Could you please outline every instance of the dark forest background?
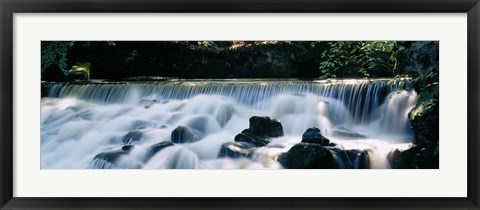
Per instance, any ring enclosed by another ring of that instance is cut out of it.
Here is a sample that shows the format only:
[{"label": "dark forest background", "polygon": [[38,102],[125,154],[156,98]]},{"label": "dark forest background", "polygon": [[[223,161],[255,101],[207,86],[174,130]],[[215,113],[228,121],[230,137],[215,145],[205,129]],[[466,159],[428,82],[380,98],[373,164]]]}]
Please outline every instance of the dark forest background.
[{"label": "dark forest background", "polygon": [[151,76],[185,78],[316,78],[320,79],[335,78],[372,78],[404,76],[415,77],[421,76],[438,79],[438,53],[439,43],[434,41],[41,41],[41,68],[43,81],[67,81],[69,72],[76,63],[89,63],[89,79],[119,79],[131,77]]}]

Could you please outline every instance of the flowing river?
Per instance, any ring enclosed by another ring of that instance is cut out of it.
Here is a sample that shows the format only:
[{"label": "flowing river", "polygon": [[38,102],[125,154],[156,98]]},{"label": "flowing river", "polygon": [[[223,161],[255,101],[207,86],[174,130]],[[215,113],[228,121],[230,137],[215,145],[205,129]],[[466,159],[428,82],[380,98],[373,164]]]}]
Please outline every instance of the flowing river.
[{"label": "flowing river", "polygon": [[[292,146],[301,141],[302,135],[308,128],[316,127],[341,150],[353,149],[367,151],[371,168],[389,168],[387,153],[396,148],[407,148],[413,140],[408,119],[408,112],[415,106],[417,99],[416,93],[408,87],[410,81],[381,79],[375,80],[250,80],[186,80],[119,82],[95,81],[87,83],[49,83],[47,95],[41,99],[41,169],[119,168],[124,169],[264,169],[283,168],[277,160],[278,155],[289,150]],[[222,144],[233,141],[235,136],[249,126],[249,118],[253,116],[269,116],[277,119],[281,122],[285,135],[271,140],[267,146],[256,148],[250,158],[227,158],[218,156]],[[171,132],[180,125],[193,131],[196,142],[177,144],[165,148],[146,158],[152,145],[171,139]],[[126,144],[123,140],[128,133],[134,131],[141,134],[141,139],[132,143],[128,153],[123,153]],[[119,151],[119,158],[112,162],[94,158],[99,154],[110,151]]]}]

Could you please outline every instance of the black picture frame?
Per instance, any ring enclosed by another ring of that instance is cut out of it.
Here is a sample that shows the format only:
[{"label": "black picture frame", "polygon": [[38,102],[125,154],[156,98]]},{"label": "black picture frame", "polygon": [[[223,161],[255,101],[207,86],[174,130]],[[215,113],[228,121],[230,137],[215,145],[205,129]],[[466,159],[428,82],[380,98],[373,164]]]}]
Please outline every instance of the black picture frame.
[{"label": "black picture frame", "polygon": [[[403,1],[395,0],[336,0],[231,0],[227,1],[215,0],[90,0],[83,1],[78,0],[0,0],[1,16],[1,51],[0,62],[1,66],[0,105],[0,134],[1,138],[0,151],[1,158],[0,171],[0,209],[164,209],[374,209],[479,209],[479,146],[478,142],[479,96],[479,20],[480,6],[478,0],[408,0]],[[464,198],[323,198],[23,198],[12,197],[14,180],[13,171],[13,111],[16,107],[13,103],[13,35],[13,13],[87,13],[157,13],[199,13],[203,12],[242,13],[258,12],[277,13],[283,12],[344,13],[468,13],[468,152],[468,196]]]}]

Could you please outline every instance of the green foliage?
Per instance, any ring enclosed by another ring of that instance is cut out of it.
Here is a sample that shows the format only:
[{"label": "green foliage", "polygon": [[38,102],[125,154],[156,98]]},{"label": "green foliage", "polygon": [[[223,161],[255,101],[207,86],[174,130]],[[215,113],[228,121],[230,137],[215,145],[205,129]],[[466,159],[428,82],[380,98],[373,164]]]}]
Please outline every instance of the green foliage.
[{"label": "green foliage", "polygon": [[59,66],[59,68],[63,71],[66,76],[68,72],[67,65],[67,53],[70,47],[72,47],[74,43],[73,41],[44,41],[42,42],[41,43],[41,70],[42,74],[44,73],[45,69],[55,64]]},{"label": "green foliage", "polygon": [[219,42],[211,41],[199,41],[197,42],[198,46],[199,46],[203,47],[208,50],[217,53],[219,53],[223,51],[223,49],[220,44]]},{"label": "green foliage", "polygon": [[396,55],[395,53],[398,48],[395,41],[331,41],[327,42],[315,42],[311,44],[313,48],[320,46],[322,49],[319,58],[319,69],[322,73],[321,79],[341,77],[357,77],[394,76],[394,69],[396,61]]}]

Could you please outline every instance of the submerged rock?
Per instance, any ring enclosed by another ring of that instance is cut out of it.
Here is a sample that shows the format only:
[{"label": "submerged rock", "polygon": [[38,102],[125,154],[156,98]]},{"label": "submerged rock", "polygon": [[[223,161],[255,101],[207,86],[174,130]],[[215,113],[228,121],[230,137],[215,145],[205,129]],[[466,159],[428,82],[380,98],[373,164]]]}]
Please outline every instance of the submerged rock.
[{"label": "submerged rock", "polygon": [[251,157],[256,147],[252,144],[244,142],[227,142],[222,145],[219,152],[218,157],[221,158],[223,157],[238,158],[246,157],[247,158]]},{"label": "submerged rock", "polygon": [[134,143],[139,141],[142,140],[143,136],[143,133],[139,131],[129,131],[122,139],[123,143],[128,144]]},{"label": "submerged rock", "polygon": [[231,118],[235,112],[235,107],[231,104],[225,104],[227,105],[222,105],[219,109],[216,115],[216,119],[217,121],[221,127],[225,126]]},{"label": "submerged rock", "polygon": [[358,133],[354,131],[343,126],[334,126],[332,129],[332,131],[333,135],[338,136],[350,138],[357,138],[355,139],[362,138],[366,138],[366,136]]},{"label": "submerged rock", "polygon": [[145,156],[144,161],[145,162],[146,162],[158,152],[170,146],[171,146],[175,145],[171,142],[169,141],[163,141],[158,143],[157,143],[150,146]]},{"label": "submerged rock", "polygon": [[370,159],[369,155],[367,151],[357,150],[345,150],[345,151],[349,158],[352,164],[352,167],[355,169],[369,169],[371,168]]},{"label": "submerged rock", "polygon": [[249,129],[245,129],[242,133],[237,134],[235,137],[234,141],[237,142],[243,142],[252,144],[258,147],[266,146],[266,145],[271,142],[268,139],[257,136],[252,134]]},{"label": "submerged rock", "polygon": [[279,137],[284,135],[283,129],[282,125],[278,119],[271,118],[267,116],[254,116],[249,119],[249,131],[254,135],[265,138],[266,137]]},{"label": "submerged rock", "polygon": [[153,127],[155,124],[151,122],[144,120],[136,120],[131,123],[130,129],[136,130],[143,129],[149,127]]},{"label": "submerged rock", "polygon": [[326,138],[321,134],[320,129],[319,129],[315,127],[311,128],[308,128],[304,133],[302,136],[302,141],[300,142],[310,143],[314,143],[326,146],[330,144],[330,140]]},{"label": "submerged rock", "polygon": [[147,109],[154,105],[154,104],[159,103],[158,101],[154,99],[155,100],[142,99],[139,103],[139,105],[144,106],[145,109]]},{"label": "submerged rock", "polygon": [[318,144],[306,143],[302,143],[295,144],[286,154],[286,159],[284,155],[282,155],[278,158],[279,162],[286,168],[291,169],[329,169],[336,168],[333,157],[332,153],[326,148]]}]

